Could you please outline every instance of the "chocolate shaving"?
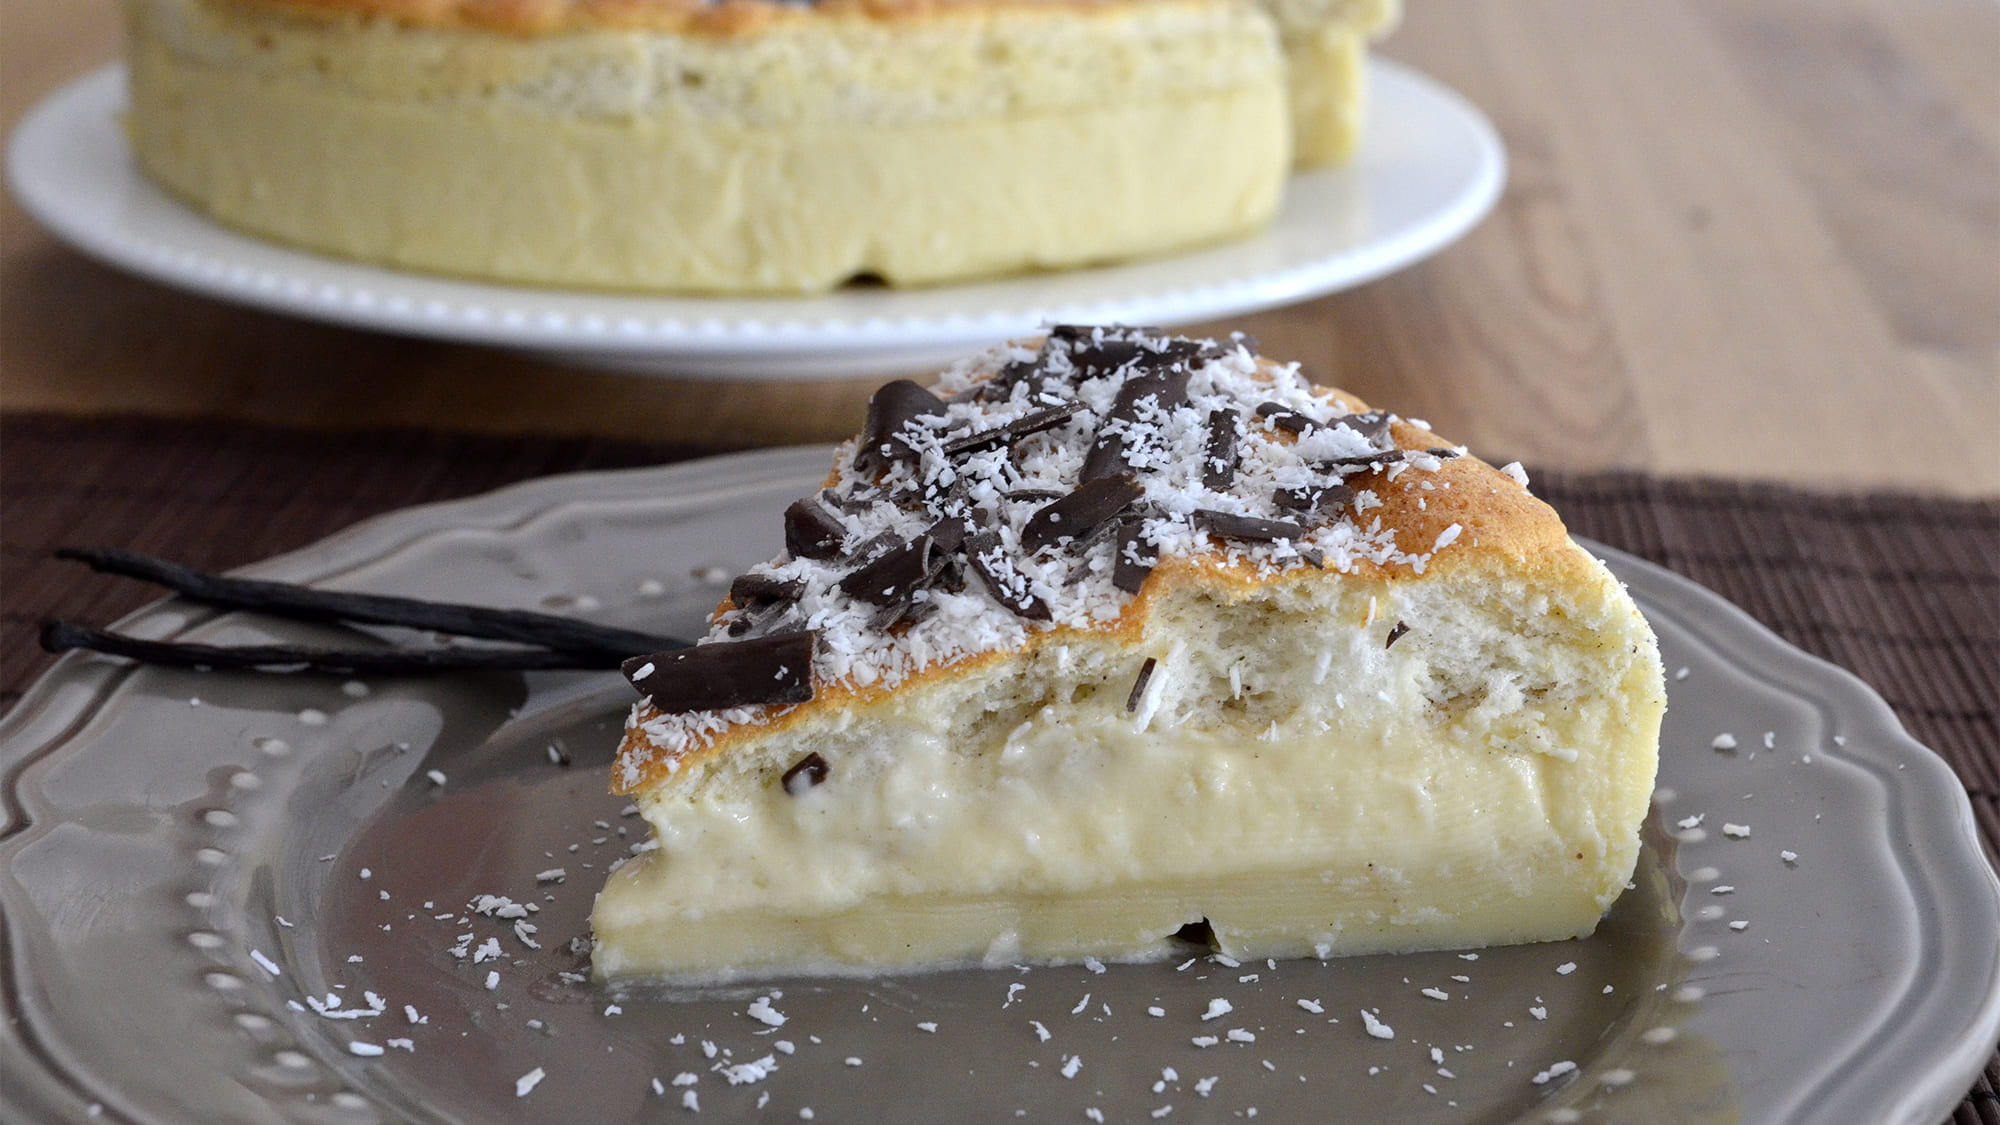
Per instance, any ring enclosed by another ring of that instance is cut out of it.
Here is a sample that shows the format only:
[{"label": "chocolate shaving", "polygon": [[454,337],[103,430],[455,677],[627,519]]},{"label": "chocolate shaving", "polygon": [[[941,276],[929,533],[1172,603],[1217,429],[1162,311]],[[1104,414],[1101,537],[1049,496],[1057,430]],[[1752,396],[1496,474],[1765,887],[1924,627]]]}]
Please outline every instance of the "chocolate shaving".
[{"label": "chocolate shaving", "polygon": [[841,521],[814,498],[808,497],[794,502],[785,510],[783,519],[786,548],[796,558],[825,560],[839,557],[846,530]]},{"label": "chocolate shaving", "polygon": [[1260,352],[1260,341],[1253,335],[1239,331],[1231,333],[1225,340],[1215,341],[1201,351],[1204,357],[1214,359],[1225,358],[1233,354],[1239,346],[1254,356]]},{"label": "chocolate shaving", "polygon": [[1116,372],[1153,353],[1136,341],[1110,338],[1100,342],[1072,348],[1068,355],[1075,369],[1086,377]]},{"label": "chocolate shaving", "polygon": [[1320,423],[1305,415],[1275,402],[1266,402],[1259,405],[1256,409],[1257,416],[1266,420],[1272,425],[1295,435],[1303,435],[1316,428]]},{"label": "chocolate shaving", "polygon": [[945,518],[911,540],[902,542],[843,578],[837,587],[848,596],[879,605],[889,605],[905,600],[916,591],[932,584],[938,577],[965,536],[965,524],[961,519]]},{"label": "chocolate shaving", "polygon": [[821,502],[848,514],[858,514],[867,512],[880,500],[885,498],[881,492],[871,488],[857,490],[850,494],[837,493],[830,489],[823,489],[819,495]]},{"label": "chocolate shaving", "polygon": [[945,443],[942,450],[948,455],[957,456],[1011,443],[1021,438],[1062,425],[1084,409],[1082,402],[1070,402],[1062,405],[1030,413],[1002,426],[965,435]]},{"label": "chocolate shaving", "polygon": [[1295,522],[1255,518],[1207,509],[1198,509],[1191,514],[1192,525],[1220,538],[1250,541],[1270,541],[1299,539],[1306,534],[1305,528]]},{"label": "chocolate shaving", "polygon": [[1118,523],[1112,578],[1113,586],[1127,593],[1137,594],[1158,562],[1158,551],[1142,534],[1143,520],[1135,517],[1128,517]]},{"label": "chocolate shaving", "polygon": [[1370,454],[1328,459],[1319,464],[1329,467],[1358,467],[1377,468],[1402,461],[1406,455],[1404,451],[1397,449],[1392,449]]},{"label": "chocolate shaving", "polygon": [[1157,659],[1148,656],[1143,663],[1128,695],[1125,707],[1127,713],[1135,713],[1157,665]]},{"label": "chocolate shaving", "polygon": [[1299,558],[1308,565],[1316,569],[1324,569],[1325,559],[1324,552],[1317,548],[1307,547],[1298,549]]},{"label": "chocolate shaving", "polygon": [[1349,414],[1334,418],[1326,425],[1335,426],[1345,426],[1355,431],[1374,444],[1381,445],[1389,436],[1391,416],[1387,413],[1379,411]]},{"label": "chocolate shaving", "polygon": [[1012,501],[1028,501],[1057,499],[1066,494],[1061,491],[1045,489],[1019,489],[1001,493],[1003,498]]},{"label": "chocolate shaving", "polygon": [[1384,646],[1385,650],[1391,647],[1406,634],[1411,630],[1404,621],[1398,620],[1387,635]]},{"label": "chocolate shaving", "polygon": [[1123,325],[1101,325],[1057,324],[1050,327],[1047,334],[1049,339],[1069,343],[1087,342],[1100,333],[1109,337],[1132,336],[1157,337],[1163,335],[1163,330],[1153,326]]},{"label": "chocolate shaving", "polygon": [[1143,494],[1143,488],[1129,473],[1086,481],[1066,496],[1047,505],[1035,512],[1023,527],[1021,541],[1023,548],[1031,552],[1053,544],[1064,538],[1080,539],[1116,516]]},{"label": "chocolate shaving", "polygon": [[1049,370],[1047,348],[1032,360],[1010,362],[991,378],[973,386],[953,397],[952,402],[982,401],[991,402],[1003,401],[1011,397],[1015,387],[1024,382],[1031,382],[1030,399],[1046,393],[1051,384],[1061,383],[1060,379]]},{"label": "chocolate shaving", "polygon": [[[1151,398],[1163,411],[1188,403],[1187,386],[1192,373],[1186,366],[1145,371],[1128,379],[1119,387],[1106,420],[1135,421],[1141,401]],[[1124,458],[1125,445],[1121,436],[1100,432],[1085,460],[1081,473],[1081,480],[1090,481],[1127,471],[1129,467]]]},{"label": "chocolate shaving", "polygon": [[871,537],[858,546],[852,555],[852,559],[858,562],[864,562],[876,559],[897,547],[903,545],[904,540],[893,532],[885,530]]},{"label": "chocolate shaving", "polygon": [[622,670],[635,687],[663,712],[677,713],[762,704],[794,704],[809,701],[814,695],[812,668],[818,632],[791,632],[748,640],[712,642],[685,649],[631,658],[623,662]]},{"label": "chocolate shaving", "polygon": [[1237,411],[1227,408],[1212,410],[1207,419],[1207,441],[1203,464],[1203,483],[1206,488],[1219,492],[1227,491],[1233,484],[1238,469],[1237,428],[1240,418]]},{"label": "chocolate shaving", "polygon": [[825,782],[830,774],[830,766],[818,752],[810,752],[782,774],[781,785],[787,794],[796,797]]},{"label": "chocolate shaving", "polygon": [[798,579],[780,579],[768,575],[746,574],[734,579],[729,588],[729,600],[740,608],[795,601],[805,593],[806,583]]},{"label": "chocolate shaving", "polygon": [[1275,490],[1272,503],[1281,508],[1305,514],[1328,516],[1353,501],[1355,493],[1351,487],[1338,483],[1316,483],[1300,487]]},{"label": "chocolate shaving", "polygon": [[921,418],[941,416],[946,412],[946,405],[930,391],[907,378],[886,383],[871,396],[862,438],[853,463],[858,470],[872,472],[886,470],[892,462],[914,460],[915,454],[903,431],[907,425]]},{"label": "chocolate shaving", "polygon": [[969,567],[996,601],[1004,607],[1024,619],[1044,621],[1052,620],[1052,611],[1048,604],[1028,590],[1025,578],[1006,561],[1003,545],[997,533],[990,531],[981,531],[966,540],[964,550]]},{"label": "chocolate shaving", "polygon": [[928,599],[919,601],[911,597],[881,605],[869,619],[869,628],[878,631],[888,631],[905,623],[913,625],[931,616],[938,608],[936,602]]},{"label": "chocolate shaving", "polygon": [[1433,447],[1424,450],[1425,453],[1443,460],[1448,460],[1456,458],[1462,455],[1462,451],[1456,448],[1446,447]]}]

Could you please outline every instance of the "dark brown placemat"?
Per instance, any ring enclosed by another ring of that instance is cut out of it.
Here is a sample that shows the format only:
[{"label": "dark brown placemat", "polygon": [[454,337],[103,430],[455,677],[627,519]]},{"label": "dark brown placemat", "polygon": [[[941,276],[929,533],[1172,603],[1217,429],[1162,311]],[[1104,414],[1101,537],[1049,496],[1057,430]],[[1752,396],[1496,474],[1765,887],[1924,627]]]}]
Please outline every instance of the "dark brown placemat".
[{"label": "dark brown placemat", "polygon": [[[707,450],[570,438],[501,438],[430,432],[304,432],[215,423],[17,415],[0,417],[0,710],[10,705],[51,660],[36,647],[35,626],[49,616],[103,624],[153,599],[153,591],[50,560],[52,548],[72,544],[127,547],[220,570],[300,547],[363,518],[416,503],[463,496],[552,472],[626,467],[682,459]],[[1852,670],[1885,696],[1913,735],[1942,754],[1966,784],[1990,862],[2000,853],[2000,501],[1958,501],[1899,495],[1837,496],[1735,482],[1666,480],[1631,474],[1551,474],[1536,477],[1534,489],[1562,511],[1572,530],[1670,567],[1729,598],[1794,644]],[[1951,1119],[1960,1125],[2000,1125],[2000,1058],[1996,1058]]]}]

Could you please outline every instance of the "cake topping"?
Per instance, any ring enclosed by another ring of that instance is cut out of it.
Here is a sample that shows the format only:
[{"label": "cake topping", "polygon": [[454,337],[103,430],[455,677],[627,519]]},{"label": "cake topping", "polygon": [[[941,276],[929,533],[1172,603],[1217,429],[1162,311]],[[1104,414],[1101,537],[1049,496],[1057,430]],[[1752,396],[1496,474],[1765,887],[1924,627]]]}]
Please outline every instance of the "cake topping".
[{"label": "cake topping", "polygon": [[1356,494],[1352,488],[1344,484],[1325,482],[1314,482],[1308,485],[1292,488],[1280,488],[1273,493],[1273,504],[1288,511],[1326,517],[1333,515],[1340,508],[1353,502]]},{"label": "cake topping", "polygon": [[931,392],[907,378],[884,384],[871,398],[862,439],[855,458],[855,467],[865,471],[886,469],[891,462],[910,460],[916,455],[905,431],[914,422],[943,415],[947,406]]},{"label": "cake topping", "polygon": [[1082,539],[1119,514],[1145,492],[1131,474],[1120,474],[1087,481],[1069,494],[1036,511],[1023,527],[1020,536],[1021,546],[1030,551],[1035,551],[1067,539]]},{"label": "cake topping", "polygon": [[1387,635],[1384,646],[1385,649],[1391,647],[1406,634],[1411,630],[1405,622],[1398,620]]},{"label": "cake topping", "polygon": [[839,519],[815,498],[807,497],[795,502],[785,510],[784,519],[786,549],[797,558],[828,559],[838,557],[844,537],[844,528]]},{"label": "cake topping", "polygon": [[1296,435],[1303,434],[1316,427],[1318,423],[1305,415],[1275,402],[1265,402],[1256,407],[1256,415],[1274,426]]},{"label": "cake topping", "polygon": [[851,597],[886,606],[905,599],[940,576],[951,561],[965,534],[965,522],[961,519],[946,517],[920,534],[891,548],[838,582],[838,589]]},{"label": "cake topping", "polygon": [[969,434],[945,444],[944,453],[953,456],[970,453],[1005,445],[1026,436],[1061,425],[1083,409],[1083,403],[1071,402],[1059,406],[1025,415],[1005,425]]},{"label": "cake topping", "polygon": [[1240,414],[1233,409],[1222,408],[1211,411],[1207,420],[1207,441],[1203,466],[1203,486],[1212,491],[1227,491],[1233,482],[1237,468],[1237,428],[1240,423]]},{"label": "cake topping", "polygon": [[805,582],[795,579],[780,579],[767,575],[751,573],[740,576],[733,580],[729,588],[729,598],[736,606],[747,606],[795,601],[804,592]]},{"label": "cake topping", "polygon": [[1127,458],[1127,435],[1188,401],[1187,389],[1192,372],[1185,362],[1190,354],[1183,351],[1146,353],[1141,348],[1136,354],[1153,354],[1153,363],[1165,366],[1140,366],[1140,373],[1127,379],[1118,387],[1105,425],[1101,427],[1083,467],[1082,480],[1090,481],[1122,472],[1133,463]]},{"label": "cake topping", "polygon": [[795,704],[811,699],[813,694],[812,673],[818,634],[810,632],[792,632],[743,641],[710,640],[691,648],[632,658],[622,668],[628,679],[662,711],[668,714],[761,704]]},{"label": "cake topping", "polygon": [[995,531],[980,531],[965,542],[965,553],[970,566],[996,601],[1018,615],[1031,620],[1048,621],[1052,615],[1047,603],[1033,593],[1026,578],[1008,560],[1003,542]]},{"label": "cake topping", "polygon": [[[1056,326],[1039,346],[1006,345],[944,373],[934,393],[905,379],[886,385],[871,398],[865,432],[839,460],[828,487],[785,511],[787,555],[752,569],[700,649],[761,641],[799,651],[816,635],[809,677],[785,679],[785,699],[810,698],[814,686],[889,687],[921,670],[983,652],[1012,649],[1043,628],[1101,628],[1119,619],[1164,556],[1204,557],[1266,577],[1299,567],[1403,566],[1419,570],[1449,539],[1404,544],[1370,511],[1383,505],[1373,489],[1401,473],[1434,471],[1456,450],[1400,451],[1390,438],[1391,414],[1350,412],[1290,366],[1259,361],[1239,337],[1219,342],[1167,337],[1147,329]],[[642,718],[641,729],[669,762],[734,725],[769,715],[779,658],[759,649],[712,665],[744,679],[774,681],[757,687],[653,689],[655,680],[692,678],[665,659],[641,687],[670,714]],[[624,765],[632,782],[645,761],[632,754]]]},{"label": "cake topping", "polygon": [[1304,538],[1305,530],[1301,525],[1288,521],[1263,519],[1207,509],[1197,509],[1192,515],[1194,525],[1219,538],[1253,541],[1294,540]]},{"label": "cake topping", "polygon": [[1113,585],[1118,589],[1130,594],[1138,593],[1158,560],[1158,552],[1144,536],[1142,520],[1128,519],[1120,522],[1112,577]]}]

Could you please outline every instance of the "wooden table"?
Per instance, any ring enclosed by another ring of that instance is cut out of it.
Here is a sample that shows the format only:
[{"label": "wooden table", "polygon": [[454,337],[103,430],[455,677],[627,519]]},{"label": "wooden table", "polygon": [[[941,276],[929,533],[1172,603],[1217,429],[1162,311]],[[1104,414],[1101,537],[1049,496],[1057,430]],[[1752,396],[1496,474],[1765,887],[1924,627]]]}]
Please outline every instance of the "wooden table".
[{"label": "wooden table", "polygon": [[[1491,114],[1511,153],[1511,182],[1496,212],[1466,240],[1414,268],[1359,290],[1234,322],[1342,387],[1429,421],[1496,461],[1766,478],[1836,487],[2000,494],[2000,7],[1987,0],[1516,0],[1414,0],[1406,24],[1382,49],[1452,84]],[[397,425],[676,438],[729,447],[833,439],[856,426],[870,380],[803,384],[682,382],[582,372],[493,350],[384,337],[235,308],[123,276],[56,244],[8,200],[0,217],[0,408],[216,416],[309,426]],[[47,91],[117,55],[116,11],[101,0],[11,0],[0,39],[0,113],[9,127]]]}]

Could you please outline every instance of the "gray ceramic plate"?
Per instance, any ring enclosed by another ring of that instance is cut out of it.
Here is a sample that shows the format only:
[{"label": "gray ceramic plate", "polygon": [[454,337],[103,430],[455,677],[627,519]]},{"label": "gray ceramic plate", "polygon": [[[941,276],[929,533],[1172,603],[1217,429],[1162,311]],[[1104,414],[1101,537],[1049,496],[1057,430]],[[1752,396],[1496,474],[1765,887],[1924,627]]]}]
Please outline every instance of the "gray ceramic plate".
[{"label": "gray ceramic plate", "polygon": [[[1607,551],[1658,629],[1673,678],[1657,807],[1635,885],[1590,940],[1510,949],[1337,961],[1013,969],[678,996],[610,994],[575,974],[590,899],[607,866],[644,833],[603,781],[629,692],[613,675],[472,675],[364,682],[143,670],[96,658],[68,657],[0,724],[5,806],[0,859],[5,965],[0,1032],[0,1117],[16,1119],[602,1121],[702,1116],[872,1121],[1301,1120],[1937,1121],[1970,1085],[2000,1026],[2000,891],[1978,851],[1963,791],[1940,760],[1904,735],[1882,702],[1851,676],[1791,649],[1715,596],[1653,566]],[[821,476],[824,451],[793,449],[628,473],[557,478],[375,521],[251,572],[339,587],[567,610],[591,617],[691,632],[727,576],[775,548],[778,510]],[[328,632],[165,602],[131,617],[128,630],[230,643]],[[467,906],[487,894],[534,906],[530,931]],[[776,1029],[746,1013],[761,995],[786,1021]],[[1367,1034],[1364,1007],[1394,1036]],[[1217,997],[1233,1009],[1203,1021]]]}]

